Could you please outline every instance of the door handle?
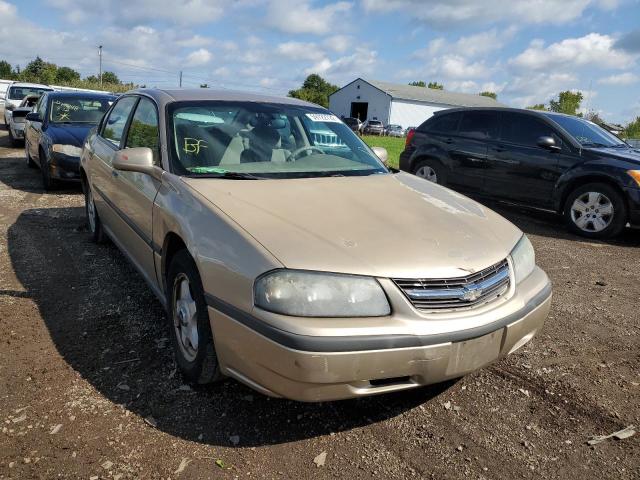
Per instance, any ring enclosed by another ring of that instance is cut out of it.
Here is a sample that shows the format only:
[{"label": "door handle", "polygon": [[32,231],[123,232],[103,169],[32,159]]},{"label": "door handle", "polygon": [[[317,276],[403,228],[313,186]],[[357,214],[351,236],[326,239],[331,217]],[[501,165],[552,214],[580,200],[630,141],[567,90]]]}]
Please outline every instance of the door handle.
[{"label": "door handle", "polygon": [[112,176],[114,177],[118,177],[119,175],[119,174],[116,170],[112,170]]},{"label": "door handle", "polygon": [[497,145],[499,146],[492,147],[493,150],[497,152],[503,152],[507,150],[507,148],[501,145]]},{"label": "door handle", "polygon": [[454,143],[454,140],[450,138],[447,138],[445,141],[445,143],[450,144]]}]

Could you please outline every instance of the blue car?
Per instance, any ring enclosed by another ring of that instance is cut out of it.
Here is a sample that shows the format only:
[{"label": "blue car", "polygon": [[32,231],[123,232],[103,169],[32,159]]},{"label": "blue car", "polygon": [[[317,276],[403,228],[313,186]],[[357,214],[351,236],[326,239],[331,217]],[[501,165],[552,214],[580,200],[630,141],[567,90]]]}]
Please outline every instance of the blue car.
[{"label": "blue car", "polygon": [[26,115],[25,136],[25,153],[27,165],[33,168],[40,166],[43,186],[46,191],[55,188],[60,181],[80,181],[79,171],[80,157],[83,143],[90,130],[97,125],[116,97],[109,94],[82,92],[46,92],[38,101],[33,111]]}]

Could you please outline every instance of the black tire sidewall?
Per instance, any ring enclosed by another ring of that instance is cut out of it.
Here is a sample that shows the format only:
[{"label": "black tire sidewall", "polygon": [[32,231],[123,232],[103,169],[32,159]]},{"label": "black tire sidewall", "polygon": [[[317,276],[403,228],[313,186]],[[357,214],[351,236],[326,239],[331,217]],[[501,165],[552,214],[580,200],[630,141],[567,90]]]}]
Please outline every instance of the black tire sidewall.
[{"label": "black tire sidewall", "polygon": [[[167,315],[170,332],[170,336],[178,366],[188,381],[195,384],[205,384],[217,381],[222,378],[215,350],[206,301],[199,273],[196,264],[187,250],[181,250],[175,254],[168,269],[167,280]],[[182,353],[174,327],[173,291],[175,279],[181,272],[188,277],[191,288],[191,293],[196,303],[198,327],[198,351],[193,361],[187,360]]]},{"label": "black tire sidewall", "polygon": [[446,172],[443,166],[438,160],[430,159],[423,159],[417,161],[413,169],[413,174],[416,175],[419,169],[424,166],[428,166],[432,168],[435,172],[437,177],[437,184],[442,185],[446,185],[447,178]]},{"label": "black tire sidewall", "polygon": [[[570,230],[579,235],[589,238],[609,238],[620,234],[625,227],[627,222],[627,209],[625,201],[622,195],[613,187],[604,183],[589,183],[574,189],[568,196],[564,208],[564,216]],[[576,198],[589,191],[594,192],[600,192],[609,198],[614,208],[614,217],[608,227],[599,232],[590,232],[580,229],[573,221],[571,217],[571,207]]]},{"label": "black tire sidewall", "polygon": [[89,220],[89,209],[88,209],[90,198],[89,200],[90,186],[83,181],[84,194],[85,198],[85,213],[87,229],[90,235],[92,241],[99,244],[105,242],[105,237],[101,222],[98,214],[96,209],[95,202],[93,199],[93,195],[91,195],[91,201],[93,202],[93,206],[95,218],[95,230],[92,232]]},{"label": "black tire sidewall", "polygon": [[41,150],[40,155],[40,167],[42,179],[43,188],[46,190],[51,190],[55,189],[56,185],[55,180],[51,178],[50,173],[49,166],[49,162],[45,154]]}]

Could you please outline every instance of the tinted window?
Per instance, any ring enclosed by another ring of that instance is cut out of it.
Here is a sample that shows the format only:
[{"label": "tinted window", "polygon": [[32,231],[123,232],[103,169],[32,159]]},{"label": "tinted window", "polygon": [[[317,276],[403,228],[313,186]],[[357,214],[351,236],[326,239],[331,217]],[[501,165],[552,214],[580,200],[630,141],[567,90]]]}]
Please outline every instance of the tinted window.
[{"label": "tinted window", "polygon": [[124,128],[130,113],[136,101],[136,97],[125,97],[119,100],[111,111],[104,125],[102,136],[119,148]]},{"label": "tinted window", "polygon": [[460,113],[452,113],[448,114],[437,114],[419,128],[419,130],[425,130],[430,132],[451,134],[456,133],[461,115]]},{"label": "tinted window", "polygon": [[9,88],[7,95],[8,99],[13,100],[21,100],[25,97],[29,95],[40,95],[46,91],[50,91],[50,89],[46,89],[33,87],[14,87]]},{"label": "tinted window", "polygon": [[131,122],[127,135],[126,148],[145,147],[149,148],[153,151],[154,163],[159,166],[160,160],[158,142],[159,136],[157,111],[153,102],[146,98],[141,98]]},{"label": "tinted window", "polygon": [[532,146],[537,146],[538,139],[542,136],[551,136],[558,139],[553,128],[537,118],[531,115],[512,113],[503,113],[502,118],[502,122],[501,139],[505,141],[521,145]]},{"label": "tinted window", "polygon": [[474,111],[464,113],[459,129],[459,134],[470,137],[480,139],[495,139],[498,135],[498,117],[496,112]]}]

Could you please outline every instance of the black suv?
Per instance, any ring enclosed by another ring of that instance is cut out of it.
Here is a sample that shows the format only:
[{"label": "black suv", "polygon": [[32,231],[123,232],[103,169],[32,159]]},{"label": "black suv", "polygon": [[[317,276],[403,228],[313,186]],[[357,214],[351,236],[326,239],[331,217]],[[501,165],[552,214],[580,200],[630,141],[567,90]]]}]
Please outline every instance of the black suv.
[{"label": "black suv", "polygon": [[439,111],[407,136],[406,146],[400,157],[400,168],[437,183],[459,190],[540,208],[553,210],[564,215],[572,231],[588,237],[601,238],[614,236],[622,231],[627,223],[640,225],[640,152],[593,123],[577,117],[549,112],[503,108],[462,108]]}]

